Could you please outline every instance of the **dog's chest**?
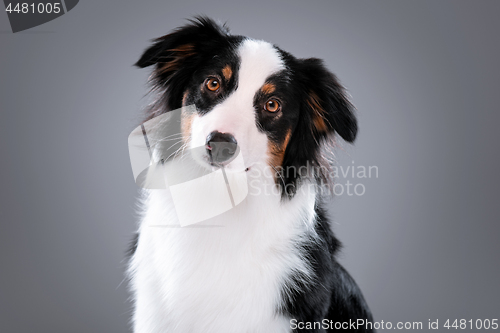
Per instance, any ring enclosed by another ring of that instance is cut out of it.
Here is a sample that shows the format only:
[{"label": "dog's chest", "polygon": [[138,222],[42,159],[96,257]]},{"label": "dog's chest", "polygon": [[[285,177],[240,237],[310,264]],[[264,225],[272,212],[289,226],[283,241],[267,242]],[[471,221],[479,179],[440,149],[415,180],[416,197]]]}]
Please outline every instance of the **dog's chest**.
[{"label": "dog's chest", "polygon": [[200,238],[196,241],[190,242],[187,249],[186,244],[179,244],[178,252],[179,258],[169,258],[170,270],[161,283],[164,289],[166,309],[177,327],[182,327],[179,332],[269,332],[269,327],[273,327],[281,321],[275,314],[280,297],[280,288],[286,274],[286,267],[272,251],[262,251],[240,244],[240,249],[233,246],[226,246],[221,239],[221,244],[205,242]]},{"label": "dog's chest", "polygon": [[[246,332],[290,332],[290,319],[278,314],[277,310],[281,304],[283,287],[293,270],[307,271],[307,264],[302,260],[299,252],[293,244],[303,231],[301,219],[309,219],[303,209],[283,206],[276,202],[276,206],[269,202],[258,210],[249,210],[244,213],[235,210],[224,216],[223,227],[201,227],[183,228],[161,227],[142,227],[138,250],[134,259],[138,264],[136,289],[140,292],[140,280],[158,287],[157,293],[150,304],[150,311],[159,312],[162,328],[173,332]],[[153,208],[144,220],[158,219]]]}]

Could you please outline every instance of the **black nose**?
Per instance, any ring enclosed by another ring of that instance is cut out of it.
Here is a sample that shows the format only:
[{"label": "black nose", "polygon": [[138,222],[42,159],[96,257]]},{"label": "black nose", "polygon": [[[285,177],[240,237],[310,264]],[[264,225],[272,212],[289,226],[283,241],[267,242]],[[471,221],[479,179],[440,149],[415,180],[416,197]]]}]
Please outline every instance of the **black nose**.
[{"label": "black nose", "polygon": [[206,143],[206,149],[210,157],[212,163],[216,164],[220,164],[228,161],[237,155],[238,149],[237,142],[233,135],[226,133],[221,133],[217,131],[214,131],[207,136]]}]

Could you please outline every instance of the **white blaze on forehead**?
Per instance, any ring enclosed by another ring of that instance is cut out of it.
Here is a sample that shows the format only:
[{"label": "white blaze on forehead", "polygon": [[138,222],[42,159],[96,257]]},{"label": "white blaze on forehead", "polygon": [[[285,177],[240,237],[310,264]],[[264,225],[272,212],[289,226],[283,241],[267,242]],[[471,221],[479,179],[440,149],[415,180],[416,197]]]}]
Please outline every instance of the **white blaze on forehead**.
[{"label": "white blaze on forehead", "polygon": [[268,42],[253,40],[245,40],[239,48],[238,52],[241,60],[239,72],[238,85],[238,90],[243,90],[247,93],[252,93],[252,100],[253,98],[253,94],[257,92],[265,82],[270,75],[284,69],[284,64],[277,50]]}]

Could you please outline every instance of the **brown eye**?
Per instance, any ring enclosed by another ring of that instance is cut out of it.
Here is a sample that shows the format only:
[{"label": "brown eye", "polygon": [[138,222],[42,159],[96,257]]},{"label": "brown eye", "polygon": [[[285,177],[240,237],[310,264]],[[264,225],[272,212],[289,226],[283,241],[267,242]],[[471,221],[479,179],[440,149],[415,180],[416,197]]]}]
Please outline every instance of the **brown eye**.
[{"label": "brown eye", "polygon": [[211,78],[207,80],[205,86],[206,84],[207,89],[213,92],[217,91],[220,87],[220,84],[218,80],[213,78]]},{"label": "brown eye", "polygon": [[280,110],[280,104],[277,100],[273,99],[269,99],[266,103],[265,105],[265,109],[270,112],[276,112]]}]

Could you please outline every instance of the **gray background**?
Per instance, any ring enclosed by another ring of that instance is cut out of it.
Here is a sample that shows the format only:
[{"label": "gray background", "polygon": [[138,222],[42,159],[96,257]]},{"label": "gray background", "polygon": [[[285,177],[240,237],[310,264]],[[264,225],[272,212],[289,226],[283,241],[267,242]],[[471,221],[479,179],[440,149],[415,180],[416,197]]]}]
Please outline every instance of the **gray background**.
[{"label": "gray background", "polygon": [[330,204],[337,234],[345,246],[340,259],[360,285],[376,319],[393,322],[456,319],[500,318],[499,211],[500,159],[498,151],[500,88],[499,1],[317,1],[269,1],[130,2],[116,1],[81,1],[71,12],[51,22],[19,34],[11,34],[5,11],[0,14],[0,332],[127,332],[130,308],[124,274],[124,253],[136,223],[135,206],[136,189],[128,159],[127,136],[137,124],[139,111],[145,102],[147,72],[132,67],[151,38],[165,34],[196,14],[205,14],[228,23],[233,32],[271,41],[299,57],[322,57],[347,87],[358,109],[360,135],[354,147],[346,145],[338,153],[338,165],[377,165],[380,177],[362,181],[366,188],[365,196],[340,196]]}]

